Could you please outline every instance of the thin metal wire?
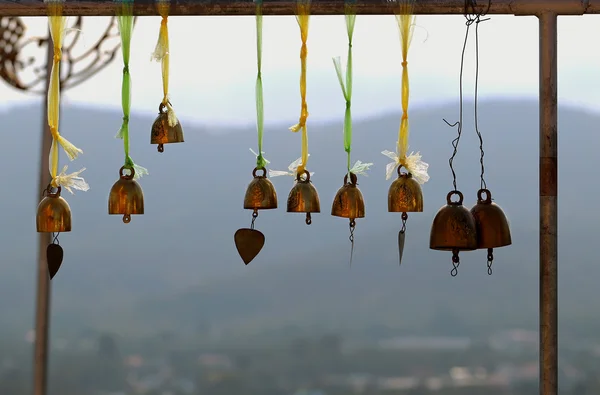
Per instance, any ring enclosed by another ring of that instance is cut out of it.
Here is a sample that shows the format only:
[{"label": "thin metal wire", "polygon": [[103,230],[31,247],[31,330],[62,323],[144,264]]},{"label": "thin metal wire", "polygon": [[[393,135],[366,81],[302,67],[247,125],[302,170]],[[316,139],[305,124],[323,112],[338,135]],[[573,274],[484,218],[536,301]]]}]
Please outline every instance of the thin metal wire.
[{"label": "thin metal wire", "polygon": [[492,266],[494,257],[493,256],[493,249],[491,248],[490,247],[487,251],[487,261],[488,275],[492,275]]},{"label": "thin metal wire", "polygon": [[464,13],[466,20],[466,28],[465,37],[461,54],[461,60],[459,82],[459,120],[452,124],[451,124],[445,119],[442,120],[450,127],[457,127],[457,137],[452,141],[453,153],[449,160],[449,164],[452,174],[454,191],[457,191],[456,174],[453,165],[454,158],[456,157],[462,132],[463,122],[463,82],[464,60],[471,25],[476,22],[476,31],[479,22],[489,20],[489,18],[482,20],[481,19],[489,10],[491,6],[491,0],[488,0],[488,4],[486,10],[478,13],[475,9],[477,5],[476,0],[465,0]]},{"label": "thin metal wire", "polygon": [[460,264],[459,250],[453,250],[452,253],[453,253],[452,260],[453,267],[450,273],[452,277],[456,277],[458,273],[458,268]]},{"label": "thin metal wire", "polygon": [[[479,68],[479,23],[489,20],[491,18],[481,19],[486,13],[475,14],[475,50],[476,56],[475,79],[474,108],[474,127],[480,143],[480,163],[481,167],[480,184],[480,189],[487,189],[487,185],[484,178],[485,169],[484,166],[484,160],[483,139],[478,126],[478,90]],[[489,11],[491,4],[491,0],[489,0],[486,12]]]},{"label": "thin metal wire", "polygon": [[255,221],[257,218],[259,214],[257,209],[255,209],[252,214],[252,219],[250,229],[254,230],[255,226]]},{"label": "thin metal wire", "polygon": [[353,256],[354,242],[354,232],[356,224],[355,220],[354,219],[350,219],[349,224],[350,234],[349,239],[351,243],[350,262],[350,268],[352,265]]}]

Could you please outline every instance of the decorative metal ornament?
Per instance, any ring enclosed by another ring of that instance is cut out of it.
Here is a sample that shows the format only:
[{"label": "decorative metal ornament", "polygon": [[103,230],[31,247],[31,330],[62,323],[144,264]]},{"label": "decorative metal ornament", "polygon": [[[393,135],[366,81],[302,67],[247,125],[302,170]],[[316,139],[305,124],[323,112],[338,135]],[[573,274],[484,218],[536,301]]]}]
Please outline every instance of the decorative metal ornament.
[{"label": "decorative metal ornament", "polygon": [[38,205],[36,220],[37,232],[53,233],[70,232],[71,230],[71,220],[72,218],[70,206],[65,199],[61,197],[61,187],[56,188],[56,192],[52,192],[52,187],[50,185],[45,191],[45,196]]},{"label": "decorative metal ornament", "polygon": [[[29,52],[29,48],[39,48],[41,55],[45,53],[47,45],[52,45],[52,41],[49,35],[45,37],[25,37],[26,27],[21,17],[0,17],[0,77],[16,89],[46,95],[47,72],[45,62],[45,56],[41,56],[42,62],[37,62],[38,58],[34,56],[23,57]],[[61,73],[60,80],[61,90],[72,88],[82,83],[106,67],[115,57],[120,47],[120,42],[112,39],[118,37],[117,20],[114,16],[110,18],[106,28],[95,42],[91,46],[87,32],[86,36],[87,46],[82,54],[80,39],[83,33],[83,17],[76,17],[70,28],[65,30],[64,44],[62,48]]]},{"label": "decorative metal ornament", "polygon": [[[451,276],[456,276],[458,267],[460,263],[459,254],[460,251],[470,251],[478,248],[477,230],[474,217],[468,209],[463,206],[463,195],[459,190],[455,190],[448,193],[447,198],[447,204],[440,209],[434,218],[430,234],[430,248],[435,250],[448,251],[452,251],[452,255],[453,268],[451,272]],[[453,195],[457,195],[459,199],[455,202],[451,201]]]},{"label": "decorative metal ornament", "polygon": [[[265,237],[263,233],[255,229],[255,221],[259,214],[259,210],[277,209],[278,205],[278,201],[276,191],[273,184],[267,179],[266,168],[254,168],[252,173],[253,179],[248,186],[244,198],[244,209],[248,209],[253,210],[251,227],[238,229],[234,235],[234,241],[238,252],[243,261],[247,265],[258,255],[265,243]],[[263,175],[257,175],[257,171],[262,171]]]},{"label": "decorative metal ornament", "polygon": [[124,166],[119,169],[120,178],[113,185],[109,194],[108,205],[108,214],[113,215],[123,215],[123,222],[128,224],[131,220],[131,215],[140,215],[144,214],[144,198],[143,191],[140,185],[134,178],[135,172],[133,168],[128,169],[131,174],[124,174],[125,167]]},{"label": "decorative metal ornament", "polygon": [[310,180],[310,173],[305,169],[303,172],[296,175],[296,182],[289,193],[287,201],[287,213],[306,213],[306,224],[309,225],[312,223],[311,213],[320,213],[320,202],[317,190],[316,189]]},{"label": "decorative metal ornament", "polygon": [[169,125],[169,115],[167,111],[167,106],[162,103],[159,106],[159,114],[152,125],[151,134],[151,144],[158,144],[157,148],[160,153],[164,152],[164,148],[163,144],[180,143],[184,142],[183,129],[179,119],[174,127]]},{"label": "decorative metal ornament", "polygon": [[[511,245],[512,241],[509,223],[507,218],[501,207],[492,201],[492,197],[491,192],[487,189],[480,189],[477,194],[477,203],[470,209],[475,221],[477,232],[477,249],[487,249],[488,274],[491,274],[491,268],[493,261],[493,249],[506,246]],[[485,198],[482,197],[485,193]]]},{"label": "decorative metal ornament", "polygon": [[49,275],[51,280],[56,275],[62,263],[64,254],[63,250],[58,241],[58,235],[62,232],[71,232],[71,226],[72,216],[69,204],[65,199],[61,197],[61,187],[56,187],[56,192],[52,192],[52,187],[50,184],[44,192],[44,197],[39,204],[37,209],[36,222],[37,232],[44,233],[53,233],[54,236],[51,243],[47,246],[46,255]]},{"label": "decorative metal ornament", "polygon": [[402,166],[400,165],[397,169],[398,177],[390,186],[388,193],[388,212],[402,212],[402,227],[398,234],[399,264],[401,264],[402,260],[404,245],[406,226],[406,222],[408,218],[408,212],[423,212],[423,196],[420,184],[415,180],[410,172],[401,172]]},{"label": "decorative metal ornament", "polygon": [[357,177],[354,173],[350,172],[350,182],[348,182],[348,173],[344,177],[344,184],[337,192],[334,198],[330,215],[345,218],[349,218],[349,224],[350,234],[349,239],[351,243],[350,265],[352,262],[353,251],[354,243],[354,232],[356,224],[355,219],[358,218],[363,218],[365,215],[365,206],[363,197],[361,192],[357,185]]}]

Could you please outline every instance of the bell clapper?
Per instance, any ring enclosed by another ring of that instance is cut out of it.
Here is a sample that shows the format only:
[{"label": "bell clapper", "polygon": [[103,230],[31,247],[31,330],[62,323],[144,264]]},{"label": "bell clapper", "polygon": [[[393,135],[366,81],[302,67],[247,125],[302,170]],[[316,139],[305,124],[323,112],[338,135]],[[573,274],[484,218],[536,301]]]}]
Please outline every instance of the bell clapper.
[{"label": "bell clapper", "polygon": [[452,260],[453,268],[451,271],[451,275],[452,277],[456,277],[458,273],[458,268],[460,264],[459,251],[458,249],[453,249],[452,252]]},{"label": "bell clapper", "polygon": [[487,251],[487,259],[488,275],[492,275],[492,266],[494,257],[493,254],[493,248],[488,248]]},{"label": "bell clapper", "polygon": [[159,153],[163,153],[164,151],[164,146],[161,142],[161,144],[158,144],[157,149]]},{"label": "bell clapper", "polygon": [[307,213],[306,216],[306,217],[305,221],[306,225],[311,225],[312,222],[311,213]]},{"label": "bell clapper", "polygon": [[130,223],[131,219],[131,218],[130,214],[124,214],[123,218],[123,222],[127,224],[128,223]]}]

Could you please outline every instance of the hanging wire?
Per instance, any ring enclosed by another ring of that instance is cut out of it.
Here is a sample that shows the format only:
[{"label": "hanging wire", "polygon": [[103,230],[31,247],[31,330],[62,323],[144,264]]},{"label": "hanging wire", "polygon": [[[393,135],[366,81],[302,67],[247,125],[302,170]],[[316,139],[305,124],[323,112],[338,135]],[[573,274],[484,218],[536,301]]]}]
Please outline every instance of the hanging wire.
[{"label": "hanging wire", "polygon": [[250,229],[254,230],[255,226],[255,221],[257,218],[259,214],[257,209],[255,209],[252,214],[252,218],[251,225]]},{"label": "hanging wire", "polygon": [[[488,0],[487,10],[483,13],[476,14],[475,19],[475,50],[476,56],[475,79],[474,108],[474,127],[480,143],[480,163],[481,167],[480,184],[480,189],[487,189],[487,185],[484,178],[485,169],[484,166],[484,160],[483,139],[478,126],[478,90],[479,68],[479,31],[478,33],[479,23],[489,20],[491,18],[481,19],[489,10],[491,4],[491,0]],[[491,272],[491,268],[489,268],[488,272]],[[475,1],[471,2],[475,4]]]},{"label": "hanging wire", "polygon": [[52,244],[60,245],[60,243],[58,239],[60,232],[56,233],[53,233],[52,236]]},{"label": "hanging wire", "polygon": [[[461,54],[461,60],[459,82],[459,120],[451,125],[446,119],[442,120],[450,127],[457,127],[457,137],[452,141],[453,153],[449,160],[449,164],[452,174],[454,191],[457,191],[456,174],[453,165],[454,158],[456,157],[462,132],[463,120],[463,82],[464,60],[471,25],[476,22],[476,37],[478,24],[479,23],[490,19],[481,19],[481,17],[487,14],[491,6],[491,0],[488,0],[488,2],[486,10],[478,13],[475,9],[477,4],[476,0],[465,0],[464,7],[464,15],[466,19],[466,28],[465,37]],[[479,133],[477,127],[476,128],[481,143],[480,145],[481,151],[483,144]],[[482,153],[481,163],[483,163],[483,150]],[[478,48],[477,50],[477,58],[478,56]],[[483,172],[482,174],[482,181],[483,179]]]},{"label": "hanging wire", "polygon": [[354,242],[354,232],[356,224],[355,220],[353,219],[352,218],[349,222],[349,227],[350,231],[349,240],[351,243],[350,262],[349,261],[350,268],[352,265],[353,256]]}]

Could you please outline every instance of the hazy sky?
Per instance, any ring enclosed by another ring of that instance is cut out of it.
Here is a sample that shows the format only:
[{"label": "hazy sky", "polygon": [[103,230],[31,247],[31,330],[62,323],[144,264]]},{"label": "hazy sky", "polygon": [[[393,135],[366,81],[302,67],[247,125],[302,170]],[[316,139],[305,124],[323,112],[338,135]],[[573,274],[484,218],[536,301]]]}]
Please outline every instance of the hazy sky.
[{"label": "hazy sky", "polygon": [[[171,43],[171,100],[179,116],[189,121],[228,123],[255,123],[254,87],[256,74],[255,17],[171,17],[169,23]],[[536,97],[538,92],[538,25],[536,17],[492,16],[491,20],[480,25],[480,93],[482,98],[492,96],[521,96]],[[356,25],[354,47],[354,81],[353,112],[358,117],[400,109],[401,54],[397,25],[393,16],[358,16]],[[458,76],[465,26],[463,16],[419,16],[408,58],[411,83],[411,105],[420,106],[435,102],[458,99]],[[299,114],[299,56],[300,44],[299,29],[294,17],[265,17],[263,63],[266,121],[296,121]],[[562,103],[574,103],[594,110],[600,108],[600,49],[593,44],[600,35],[600,25],[594,16],[559,18],[559,97]],[[308,44],[308,104],[312,120],[343,116],[344,102],[331,59],[340,55],[345,66],[347,42],[343,16],[315,17],[311,18]],[[149,60],[157,39],[160,22],[158,17],[139,18],[132,40],[131,70],[133,82],[132,112],[156,112],[162,96],[160,64]],[[114,62],[91,80],[65,94],[65,101],[120,108],[122,58],[119,52]],[[110,18],[85,18],[81,51],[91,47]],[[472,97],[474,68],[474,34],[471,34],[465,69],[465,94]],[[0,95],[12,104],[36,99],[1,84]],[[46,18],[24,18],[29,27],[28,35],[44,34],[47,25]]]}]

